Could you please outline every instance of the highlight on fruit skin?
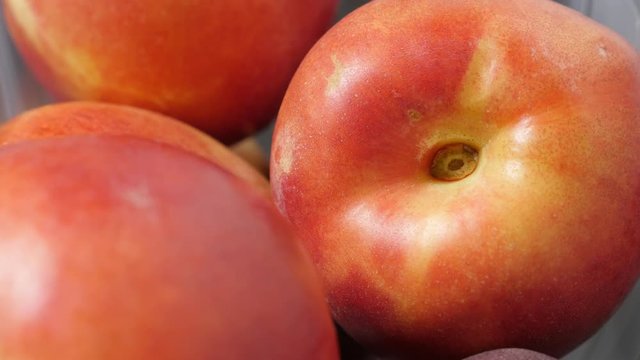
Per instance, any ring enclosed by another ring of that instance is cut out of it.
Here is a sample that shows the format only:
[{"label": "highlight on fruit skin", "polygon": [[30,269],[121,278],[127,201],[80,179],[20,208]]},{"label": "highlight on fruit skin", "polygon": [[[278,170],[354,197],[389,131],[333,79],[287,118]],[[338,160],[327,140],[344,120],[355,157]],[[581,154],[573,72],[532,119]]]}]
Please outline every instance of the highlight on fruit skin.
[{"label": "highlight on fruit skin", "polygon": [[252,134],[273,120],[288,83],[304,55],[333,22],[337,9],[338,0],[253,0],[231,1],[191,0],[128,0],[115,6],[113,0],[3,0],[6,23],[14,43],[28,66],[43,86],[58,100],[87,100],[113,102],[145,108],[165,114],[188,123],[229,145]]},{"label": "highlight on fruit skin", "polygon": [[266,196],[270,198],[270,186],[266,178],[251,165],[220,142],[200,131],[184,123],[164,115],[150,111],[129,106],[95,102],[67,102],[48,105],[27,111],[0,125],[0,146],[23,141],[47,138],[98,134],[135,136],[176,147],[202,157],[221,166],[259,190]]}]

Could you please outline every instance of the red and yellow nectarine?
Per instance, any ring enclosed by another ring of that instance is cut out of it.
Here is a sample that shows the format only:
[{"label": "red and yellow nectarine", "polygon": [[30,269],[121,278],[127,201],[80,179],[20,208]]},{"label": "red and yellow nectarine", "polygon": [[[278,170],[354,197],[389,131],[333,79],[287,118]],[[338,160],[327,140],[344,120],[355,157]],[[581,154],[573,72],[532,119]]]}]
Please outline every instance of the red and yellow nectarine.
[{"label": "red and yellow nectarine", "polygon": [[615,310],[640,275],[640,165],[640,64],[636,51],[617,35],[576,12],[548,0],[375,0],[350,14],[325,35],[308,54],[290,85],[277,119],[271,163],[271,181],[277,205],[296,227],[321,273],[335,319],[352,337],[380,354],[407,358],[458,359],[486,350],[504,347],[523,347],[560,357],[592,335]]}]

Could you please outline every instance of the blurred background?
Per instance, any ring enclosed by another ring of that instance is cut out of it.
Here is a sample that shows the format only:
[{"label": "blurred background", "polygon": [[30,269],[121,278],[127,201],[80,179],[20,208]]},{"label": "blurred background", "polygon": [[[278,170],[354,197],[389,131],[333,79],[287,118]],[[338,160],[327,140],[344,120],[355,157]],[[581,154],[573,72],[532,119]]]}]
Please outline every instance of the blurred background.
[{"label": "blurred background", "polygon": [[[568,360],[640,360],[640,282],[623,305],[604,327],[588,341],[564,358]],[[26,110],[51,102],[50,98],[40,87],[20,60],[8,36],[2,16],[0,20],[0,123]],[[575,9],[618,32],[639,50],[640,46],[640,0],[559,0],[558,2]],[[364,0],[341,0],[339,15],[335,21],[369,1]],[[262,147],[268,152],[271,138],[272,126],[260,132],[257,136]]]}]

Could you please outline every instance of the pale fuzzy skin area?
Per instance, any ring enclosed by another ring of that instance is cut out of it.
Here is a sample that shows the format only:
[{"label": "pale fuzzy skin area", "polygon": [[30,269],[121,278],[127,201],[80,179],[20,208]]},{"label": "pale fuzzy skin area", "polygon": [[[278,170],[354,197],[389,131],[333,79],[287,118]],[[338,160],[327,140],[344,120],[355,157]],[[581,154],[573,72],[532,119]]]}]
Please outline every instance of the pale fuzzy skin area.
[{"label": "pale fuzzy skin area", "polygon": [[270,187],[266,178],[238,155],[216,140],[196,129],[175,119],[154,112],[127,106],[94,102],[69,102],[43,106],[23,113],[0,126],[0,146],[23,141],[57,137],[74,136],[91,134],[128,135],[171,145],[202,157],[219,165],[253,186],[266,196],[270,198]]},{"label": "pale fuzzy skin area", "polygon": [[[594,333],[615,310],[640,274],[640,167],[634,165],[640,149],[640,69],[636,52],[616,34],[571,10],[550,1],[466,0],[445,1],[379,0],[359,8],[327,33],[309,53],[289,87],[277,120],[271,157],[271,178],[274,197],[281,212],[295,225],[322,276],[335,319],[357,340],[384,355],[454,359],[501,347],[524,347],[561,357]],[[438,148],[449,143],[465,143],[479,150],[478,167],[463,181],[443,182],[428,176],[429,165]]]}]

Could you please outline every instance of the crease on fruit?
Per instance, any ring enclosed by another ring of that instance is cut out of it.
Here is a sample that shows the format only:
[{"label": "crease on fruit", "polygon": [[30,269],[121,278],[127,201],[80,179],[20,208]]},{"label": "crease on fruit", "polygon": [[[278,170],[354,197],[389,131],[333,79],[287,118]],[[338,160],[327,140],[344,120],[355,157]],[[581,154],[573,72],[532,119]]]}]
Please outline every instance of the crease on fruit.
[{"label": "crease on fruit", "polygon": [[[437,127],[419,142],[416,151],[416,160],[422,163],[433,150],[444,142],[457,142],[466,143],[479,150],[493,138],[498,129],[498,123],[492,119],[486,118],[493,101],[501,97],[507,89],[511,75],[505,60],[505,50],[501,45],[499,39],[501,35],[500,30],[494,30],[495,26],[488,26],[486,33],[498,34],[493,36],[485,35],[479,40],[466,72],[461,82],[459,94],[456,100],[456,105],[451,112],[436,119],[429,119],[430,122],[437,123],[444,122],[445,126]],[[411,120],[418,117],[413,108],[407,111],[407,117]]]},{"label": "crease on fruit", "polygon": [[[358,246],[354,249],[353,244],[346,243],[341,240],[343,234],[336,234],[333,244],[336,254],[348,254],[348,256],[341,256],[333,257],[332,261],[336,261],[328,270],[327,274],[330,279],[331,283],[339,283],[345,281],[351,271],[366,272],[375,261],[371,249],[377,245],[373,241],[377,239],[385,240],[387,246],[400,245],[391,243],[388,239],[397,239],[397,241],[407,238],[407,233],[413,233],[414,223],[406,221],[397,224],[400,219],[386,219],[382,222],[376,207],[366,201],[358,201],[346,209],[342,218],[344,222],[339,228],[348,229],[362,239]],[[403,294],[398,294],[393,290],[393,284],[383,277],[383,273],[374,273],[370,278],[370,282],[375,290],[397,301],[401,298]],[[399,233],[395,229],[402,229]]]},{"label": "crease on fruit", "polygon": [[[350,272],[367,273],[370,290],[380,294],[394,303],[394,318],[400,323],[411,324],[421,315],[415,312],[421,308],[415,301],[423,299],[424,287],[429,272],[424,270],[433,262],[439,246],[457,234],[458,228],[456,220],[442,213],[434,214],[417,222],[413,219],[400,217],[380,219],[382,215],[378,208],[366,199],[353,204],[344,212],[342,229],[350,229],[362,239],[359,246],[355,247],[351,244],[346,244],[340,240],[344,233],[336,234],[332,244],[335,253],[346,255],[333,257],[330,266],[325,267],[325,274],[331,283],[336,284],[348,281]],[[404,247],[406,242],[411,244],[411,250],[405,253],[402,265],[397,270],[403,274],[396,278],[386,278],[383,273],[373,273],[369,271],[371,264],[377,263],[372,251],[377,245],[371,241],[381,239],[386,247]],[[409,211],[420,211],[417,209]]]},{"label": "crease on fruit", "polygon": [[[426,284],[433,281],[431,274],[427,269],[437,261],[438,249],[452,239],[456,238],[460,229],[460,225],[456,219],[441,213],[435,213],[422,221],[415,231],[412,238],[413,244],[412,250],[408,252],[405,260],[403,272],[408,274],[403,281],[395,285],[395,294],[393,298],[397,306],[395,311],[397,320],[405,326],[409,326],[425,316],[420,311],[424,308],[420,305],[428,302],[435,306],[441,306],[441,299],[432,294],[429,300],[425,300]],[[401,293],[396,289],[402,289]]]},{"label": "crease on fruit", "polygon": [[485,35],[479,41],[470,62],[466,73],[463,78],[458,102],[461,109],[478,113],[483,113],[491,100],[504,85],[508,77],[507,69],[503,59],[504,57],[504,51],[501,47],[499,41],[491,35]]}]

